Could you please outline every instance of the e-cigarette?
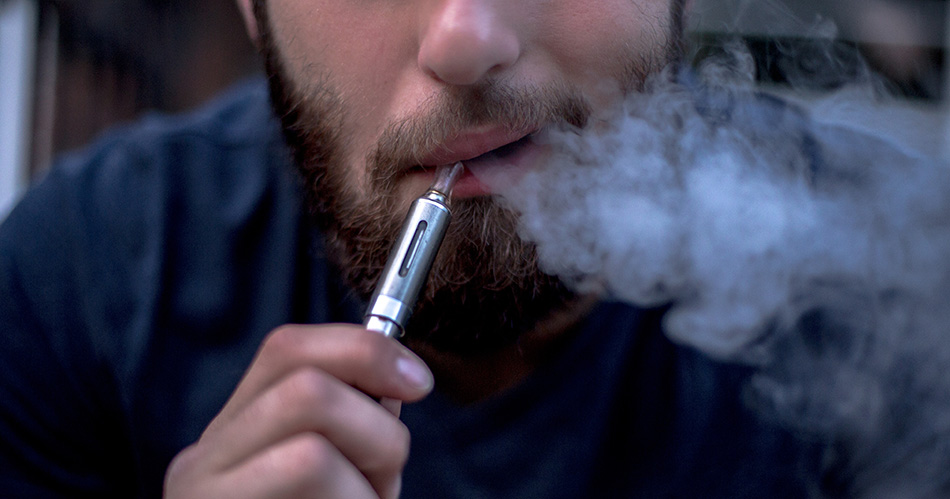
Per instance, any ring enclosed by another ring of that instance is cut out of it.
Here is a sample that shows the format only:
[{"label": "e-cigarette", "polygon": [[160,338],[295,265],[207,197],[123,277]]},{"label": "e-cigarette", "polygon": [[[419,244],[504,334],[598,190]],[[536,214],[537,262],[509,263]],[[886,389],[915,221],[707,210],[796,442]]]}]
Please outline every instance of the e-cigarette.
[{"label": "e-cigarette", "polygon": [[448,205],[453,187],[464,168],[460,161],[452,165],[443,165],[437,169],[435,182],[424,194],[412,203],[365,314],[363,323],[367,329],[377,331],[388,337],[399,338],[404,332],[409,318],[416,304],[419,294],[425,283],[436,255],[441,245],[451,218],[451,212]]}]

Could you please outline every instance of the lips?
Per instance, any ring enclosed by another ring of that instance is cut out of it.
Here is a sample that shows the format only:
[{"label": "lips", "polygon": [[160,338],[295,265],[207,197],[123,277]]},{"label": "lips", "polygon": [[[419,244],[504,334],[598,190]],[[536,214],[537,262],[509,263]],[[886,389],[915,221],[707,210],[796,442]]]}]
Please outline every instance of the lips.
[{"label": "lips", "polygon": [[514,130],[502,127],[493,127],[461,133],[445,142],[428,154],[415,166],[404,171],[410,176],[427,185],[431,184],[437,166],[462,161],[466,167],[453,189],[453,198],[460,198],[492,195],[492,188],[484,182],[495,175],[513,175],[512,180],[530,168],[537,161],[539,149],[531,138],[539,128]]},{"label": "lips", "polygon": [[516,148],[528,140],[531,131],[519,130],[512,130],[505,128],[495,128],[481,131],[473,131],[460,134],[446,142],[424,157],[421,163],[422,168],[426,168],[463,161],[468,161],[492,154],[500,154],[510,153],[512,148]]}]

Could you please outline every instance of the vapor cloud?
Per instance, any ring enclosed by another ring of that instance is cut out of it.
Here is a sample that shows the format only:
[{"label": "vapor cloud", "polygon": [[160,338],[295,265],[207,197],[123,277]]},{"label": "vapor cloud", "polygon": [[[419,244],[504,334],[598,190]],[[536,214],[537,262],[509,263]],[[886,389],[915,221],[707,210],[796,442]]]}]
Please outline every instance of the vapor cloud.
[{"label": "vapor cloud", "polygon": [[751,56],[738,45],[694,70],[673,69],[651,81],[645,91],[629,96],[618,119],[582,130],[551,130],[535,139],[552,150],[544,167],[517,180],[502,172],[477,172],[521,215],[521,234],[538,245],[545,271],[559,276],[581,290],[603,290],[614,298],[640,306],[671,304],[664,330],[673,339],[722,360],[754,366],[756,372],[747,389],[749,404],[794,430],[829,443],[828,470],[834,477],[833,489],[848,497],[950,497],[950,270],[950,169],[942,155],[942,122],[883,99],[865,80],[818,100],[770,96],[755,87]]}]

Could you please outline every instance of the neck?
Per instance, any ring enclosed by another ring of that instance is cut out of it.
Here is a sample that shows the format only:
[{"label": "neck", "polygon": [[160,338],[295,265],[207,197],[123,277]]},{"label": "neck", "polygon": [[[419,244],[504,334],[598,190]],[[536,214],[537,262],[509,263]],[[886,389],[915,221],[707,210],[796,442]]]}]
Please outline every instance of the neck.
[{"label": "neck", "polygon": [[425,343],[417,340],[407,342],[407,346],[416,352],[428,365],[435,376],[437,389],[458,404],[469,404],[484,400],[516,385],[559,352],[575,330],[579,321],[590,312],[597,300],[597,296],[589,295],[578,299],[566,307],[553,313],[530,331],[521,336],[517,342],[493,353],[475,356],[470,356],[440,351]]}]

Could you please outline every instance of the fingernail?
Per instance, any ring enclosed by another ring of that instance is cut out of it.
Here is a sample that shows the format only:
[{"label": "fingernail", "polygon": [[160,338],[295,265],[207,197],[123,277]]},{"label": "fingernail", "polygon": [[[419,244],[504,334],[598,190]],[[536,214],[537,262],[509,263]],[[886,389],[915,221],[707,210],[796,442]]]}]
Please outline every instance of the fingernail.
[{"label": "fingernail", "polygon": [[396,362],[398,371],[407,383],[418,389],[428,391],[433,385],[434,381],[428,369],[417,360],[405,357],[399,357]]}]

